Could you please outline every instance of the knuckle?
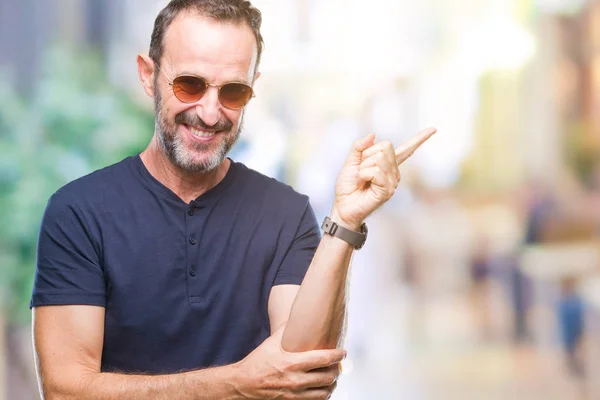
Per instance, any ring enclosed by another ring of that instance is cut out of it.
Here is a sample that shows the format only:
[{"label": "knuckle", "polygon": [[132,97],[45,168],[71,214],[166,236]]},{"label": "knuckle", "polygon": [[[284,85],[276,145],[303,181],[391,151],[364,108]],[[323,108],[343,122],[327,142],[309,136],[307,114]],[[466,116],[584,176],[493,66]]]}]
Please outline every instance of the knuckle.
[{"label": "knuckle", "polygon": [[292,388],[297,391],[301,389],[305,386],[306,380],[304,375],[299,374],[295,376],[295,377],[292,381]]},{"label": "knuckle", "polygon": [[322,400],[326,400],[330,397],[331,393],[327,390],[321,389],[316,396],[317,399]]},{"label": "knuckle", "polygon": [[261,386],[265,389],[271,391],[283,391],[281,390],[287,391],[286,380],[277,377],[273,377],[273,378],[264,379],[262,382]]},{"label": "knuckle", "polygon": [[338,377],[338,375],[339,374],[335,373],[330,376],[329,376],[327,381],[326,383],[328,386],[335,385],[337,381]]},{"label": "knuckle", "polygon": [[387,193],[390,198],[394,193],[396,189],[396,184],[392,184],[387,186]]},{"label": "knuckle", "polygon": [[296,390],[301,385],[299,379],[294,375],[290,375],[292,376],[287,377],[283,384],[284,388],[291,390]]},{"label": "knuckle", "polygon": [[330,385],[327,390],[328,392],[328,396],[325,398],[329,399],[330,398],[337,387],[337,383],[333,383],[335,384]]}]

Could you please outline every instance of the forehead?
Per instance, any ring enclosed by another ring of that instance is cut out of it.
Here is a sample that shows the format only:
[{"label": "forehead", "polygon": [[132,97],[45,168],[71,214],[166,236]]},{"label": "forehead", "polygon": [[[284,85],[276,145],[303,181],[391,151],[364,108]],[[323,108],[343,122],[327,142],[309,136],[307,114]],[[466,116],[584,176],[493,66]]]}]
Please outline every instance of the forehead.
[{"label": "forehead", "polygon": [[250,27],[244,23],[219,22],[202,16],[186,13],[181,13],[171,24],[165,33],[164,42],[163,60],[170,71],[175,74],[190,73],[202,76],[212,81],[227,80],[251,80],[257,56],[257,49],[256,40]]}]

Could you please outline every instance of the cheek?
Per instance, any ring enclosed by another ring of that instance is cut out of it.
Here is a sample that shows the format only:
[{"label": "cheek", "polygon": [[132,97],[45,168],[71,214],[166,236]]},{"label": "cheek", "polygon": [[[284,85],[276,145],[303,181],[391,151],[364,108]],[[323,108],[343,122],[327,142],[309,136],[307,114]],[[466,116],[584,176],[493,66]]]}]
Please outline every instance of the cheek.
[{"label": "cheek", "polygon": [[185,105],[178,101],[171,90],[161,90],[161,107],[163,115],[167,120],[172,121],[177,114],[185,110]]},{"label": "cheek", "polygon": [[226,118],[233,123],[236,128],[238,126],[240,121],[243,114],[243,109],[241,110],[232,110],[224,109],[223,113]]},{"label": "cheek", "polygon": [[175,124],[174,120],[177,113],[175,112],[170,108],[166,106],[163,106],[162,111],[162,119],[165,124],[171,128],[169,129],[173,129],[175,128]]},{"label": "cheek", "polygon": [[162,110],[163,114],[163,118],[167,120],[171,124],[175,125],[175,117],[179,114],[186,111],[186,107],[181,105],[180,103],[174,102],[175,103],[169,102],[165,102],[167,103],[163,103],[163,108]]}]

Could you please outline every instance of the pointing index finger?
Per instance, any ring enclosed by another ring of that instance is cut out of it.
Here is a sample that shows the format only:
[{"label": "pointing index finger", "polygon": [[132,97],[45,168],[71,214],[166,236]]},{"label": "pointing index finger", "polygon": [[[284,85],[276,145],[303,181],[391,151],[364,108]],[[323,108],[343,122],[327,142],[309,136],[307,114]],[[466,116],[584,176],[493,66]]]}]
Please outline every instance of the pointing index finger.
[{"label": "pointing index finger", "polygon": [[398,166],[411,156],[414,152],[418,148],[435,133],[438,131],[434,128],[426,128],[420,132],[415,136],[397,148],[396,147],[395,153]]}]

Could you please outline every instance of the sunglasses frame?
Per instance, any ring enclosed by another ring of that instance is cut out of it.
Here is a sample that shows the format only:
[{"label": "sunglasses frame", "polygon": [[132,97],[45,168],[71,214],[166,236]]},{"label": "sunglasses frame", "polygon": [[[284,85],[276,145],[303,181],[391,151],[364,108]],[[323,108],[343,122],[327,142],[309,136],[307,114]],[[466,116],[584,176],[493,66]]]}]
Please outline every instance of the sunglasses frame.
[{"label": "sunglasses frame", "polygon": [[[256,97],[253,87],[244,82],[235,81],[227,82],[221,85],[212,84],[208,82],[205,78],[199,76],[193,75],[179,75],[172,79],[167,76],[165,72],[163,72],[159,65],[155,63],[156,66],[159,70],[165,77],[167,80],[167,82],[172,88],[174,96],[181,102],[185,104],[192,104],[202,99],[210,87],[214,87],[218,89],[218,95],[219,103],[224,107],[231,110],[239,110],[245,107],[249,103],[252,98]],[[251,92],[251,96],[247,103],[242,106],[238,108],[234,108],[228,107],[221,102],[221,89],[228,84],[240,84],[245,86],[249,88]],[[199,98],[193,101],[188,102],[184,101],[178,97],[175,91],[175,80],[180,78],[191,78],[198,79],[204,82],[206,86],[205,90]]]}]

